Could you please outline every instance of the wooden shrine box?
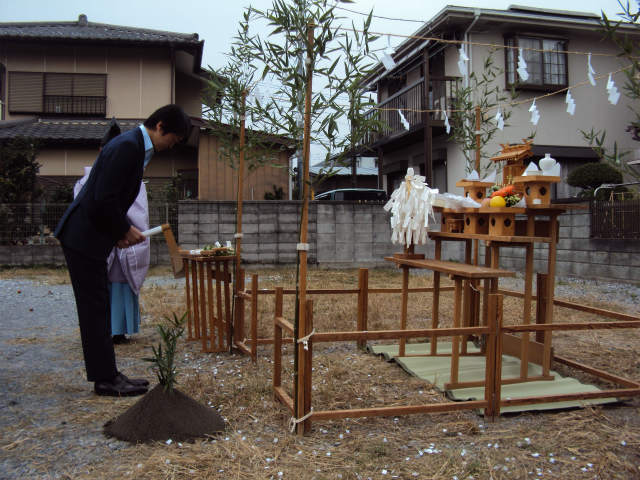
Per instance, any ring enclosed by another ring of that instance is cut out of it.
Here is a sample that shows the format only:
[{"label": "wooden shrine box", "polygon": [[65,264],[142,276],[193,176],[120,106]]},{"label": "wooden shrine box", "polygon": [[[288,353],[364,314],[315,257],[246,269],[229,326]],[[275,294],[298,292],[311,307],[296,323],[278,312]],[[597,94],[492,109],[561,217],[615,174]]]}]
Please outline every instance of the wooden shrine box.
[{"label": "wooden shrine box", "polygon": [[[499,154],[489,160],[496,162],[505,162],[502,173],[502,185],[508,185],[512,183],[513,179],[521,175],[526,168],[524,161],[534,155],[531,149],[532,140],[523,139],[524,144],[509,145],[511,144],[501,144],[502,150]],[[523,193],[520,190],[516,189],[519,193]]]},{"label": "wooden shrine box", "polygon": [[479,203],[486,197],[486,189],[492,186],[494,182],[488,182],[465,180],[464,179],[457,182],[455,186],[464,188],[464,196],[470,198]]},{"label": "wooden shrine box", "polygon": [[513,179],[514,184],[523,186],[524,196],[527,206],[533,206],[540,205],[545,206],[551,204],[551,199],[550,195],[552,183],[560,182],[561,178],[557,176],[537,175],[533,175],[529,176],[518,176]]},{"label": "wooden shrine box", "polygon": [[444,208],[441,213],[442,219],[441,231],[447,233],[462,233],[464,228],[464,214],[459,210]]},{"label": "wooden shrine box", "polygon": [[480,213],[478,209],[465,209],[464,216],[464,233],[473,234],[488,234],[489,230],[489,215],[484,213]]},{"label": "wooden shrine box", "polygon": [[479,213],[484,214],[488,214],[489,220],[488,234],[491,236],[515,236],[516,226],[515,215],[525,213],[525,208],[507,207],[483,207],[479,209]]}]

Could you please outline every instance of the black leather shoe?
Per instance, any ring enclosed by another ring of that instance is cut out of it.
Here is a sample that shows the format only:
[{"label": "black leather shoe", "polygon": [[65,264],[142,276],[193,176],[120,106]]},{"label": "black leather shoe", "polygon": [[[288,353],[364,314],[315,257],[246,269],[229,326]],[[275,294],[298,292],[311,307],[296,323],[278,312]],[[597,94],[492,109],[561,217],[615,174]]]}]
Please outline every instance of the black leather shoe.
[{"label": "black leather shoe", "polygon": [[103,396],[112,396],[116,397],[125,396],[135,396],[144,394],[148,391],[146,387],[132,384],[124,380],[121,375],[117,375],[111,381],[105,381],[95,382],[94,386],[95,394]]},{"label": "black leather shoe", "polygon": [[131,343],[131,342],[130,338],[128,338],[123,334],[117,334],[119,335],[114,335],[112,339],[113,343],[117,345],[123,344],[127,344]]},{"label": "black leather shoe", "polygon": [[149,385],[149,381],[145,379],[135,379],[127,377],[126,375],[121,372],[118,372],[118,376],[128,383],[135,386],[141,386],[146,387]]}]

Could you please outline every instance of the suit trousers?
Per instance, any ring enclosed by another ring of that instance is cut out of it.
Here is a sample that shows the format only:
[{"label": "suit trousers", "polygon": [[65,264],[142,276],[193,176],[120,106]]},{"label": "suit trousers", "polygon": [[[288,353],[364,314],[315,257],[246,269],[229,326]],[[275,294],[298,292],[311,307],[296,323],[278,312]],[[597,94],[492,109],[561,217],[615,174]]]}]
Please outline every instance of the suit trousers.
[{"label": "suit trousers", "polygon": [[106,259],[100,260],[88,257],[78,252],[62,246],[67,264],[76,301],[82,345],[87,376],[87,380],[95,382],[99,381],[110,380],[117,375],[115,355],[111,332],[110,308]]}]

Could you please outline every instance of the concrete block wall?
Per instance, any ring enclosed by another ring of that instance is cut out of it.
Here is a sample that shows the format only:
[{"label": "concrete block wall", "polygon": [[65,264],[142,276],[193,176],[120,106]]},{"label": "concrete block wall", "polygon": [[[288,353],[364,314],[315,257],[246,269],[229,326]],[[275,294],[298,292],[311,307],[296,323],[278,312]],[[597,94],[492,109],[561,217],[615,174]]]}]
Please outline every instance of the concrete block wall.
[{"label": "concrete block wall", "polygon": [[[582,278],[619,280],[640,283],[640,240],[606,240],[589,238],[590,230],[590,215],[588,210],[572,210],[559,217],[560,227],[556,258],[556,274],[563,276],[573,276]],[[524,270],[524,248],[501,248],[500,263],[502,268],[520,271]],[[543,244],[536,244],[534,250],[534,267],[537,272],[547,272],[548,247]]]}]

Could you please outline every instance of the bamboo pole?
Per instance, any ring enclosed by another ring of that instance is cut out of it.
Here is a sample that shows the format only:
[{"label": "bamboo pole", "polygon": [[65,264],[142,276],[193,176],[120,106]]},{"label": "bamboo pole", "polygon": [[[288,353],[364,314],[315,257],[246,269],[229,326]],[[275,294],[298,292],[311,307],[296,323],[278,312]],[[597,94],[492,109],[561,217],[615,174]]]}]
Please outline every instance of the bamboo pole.
[{"label": "bamboo pole", "polygon": [[[298,256],[298,278],[297,283],[298,297],[296,305],[296,320],[294,324],[294,340],[297,341],[301,337],[308,335],[306,319],[307,260],[307,244],[309,197],[310,192],[309,183],[309,169],[312,83],[314,64],[313,60],[314,26],[310,23],[307,28],[307,38],[306,42],[307,52],[306,65],[307,63],[304,120],[303,153],[303,175],[302,210],[301,214]],[[294,402],[297,418],[304,416],[304,377],[306,368],[305,363],[305,357],[299,350],[304,347],[299,346],[293,350],[297,353],[294,358],[295,382]]]},{"label": "bamboo pole", "polygon": [[[240,307],[240,302],[238,302],[238,294],[241,290],[239,284],[239,280],[241,273],[242,231],[243,195],[243,183],[245,152],[245,121],[246,99],[246,91],[242,92],[242,111],[240,117],[239,150],[238,172],[237,185],[237,205],[236,224],[235,247],[235,271],[233,288],[235,307]],[[235,332],[232,332],[229,338],[235,338]],[[228,348],[232,349],[232,343],[231,341]],[[235,328],[238,322],[234,322]],[[242,331],[239,335],[243,335]]]}]

